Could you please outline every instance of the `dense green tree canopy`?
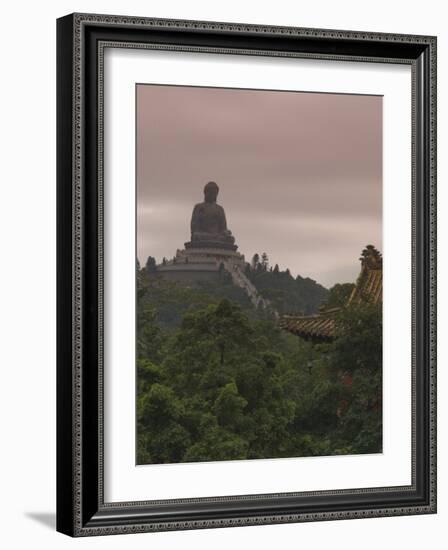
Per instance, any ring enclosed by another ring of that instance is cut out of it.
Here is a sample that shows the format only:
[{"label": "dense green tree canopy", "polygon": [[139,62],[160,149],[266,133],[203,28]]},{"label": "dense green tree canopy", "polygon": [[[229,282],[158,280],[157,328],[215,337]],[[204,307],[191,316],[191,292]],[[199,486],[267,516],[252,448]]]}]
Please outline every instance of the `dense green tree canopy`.
[{"label": "dense green tree canopy", "polygon": [[[137,399],[138,442],[137,463],[159,463],[359,453],[381,451],[381,309],[375,306],[359,306],[343,309],[339,315],[337,338],[330,344],[314,345],[279,329],[274,320],[257,314],[246,299],[235,299],[236,288],[223,282],[219,293],[211,286],[188,288],[171,283],[150,280],[145,277],[138,278]],[[251,276],[285,278],[285,291],[292,285],[307,285],[307,279],[295,279],[286,273],[274,270],[256,273],[251,269]],[[222,297],[223,288],[230,295]]]},{"label": "dense green tree canopy", "polygon": [[246,270],[246,274],[255,286],[262,296],[270,301],[272,305],[280,314],[298,312],[305,314],[312,314],[317,312],[319,307],[328,297],[328,290],[311,279],[298,276],[295,279],[291,274],[289,269],[281,271],[277,263],[272,270],[268,270],[268,260],[267,255],[262,256],[261,263],[257,254],[253,258],[257,258],[257,262],[250,265]]},{"label": "dense green tree canopy", "polygon": [[346,305],[355,286],[353,283],[344,283],[342,284],[338,283],[329,289],[329,290],[325,304],[325,308],[341,307]]}]

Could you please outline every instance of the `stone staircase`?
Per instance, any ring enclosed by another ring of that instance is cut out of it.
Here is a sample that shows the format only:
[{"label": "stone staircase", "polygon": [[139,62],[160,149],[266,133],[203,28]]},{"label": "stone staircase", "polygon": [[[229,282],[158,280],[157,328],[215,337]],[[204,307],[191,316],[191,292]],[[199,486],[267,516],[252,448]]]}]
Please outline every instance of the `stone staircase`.
[{"label": "stone staircase", "polygon": [[278,315],[272,306],[269,300],[262,297],[258,292],[256,288],[244,273],[239,266],[229,261],[222,262],[226,271],[231,275],[234,284],[244,290],[254,306],[256,308],[260,307],[264,309],[267,309],[274,313],[274,315]]}]

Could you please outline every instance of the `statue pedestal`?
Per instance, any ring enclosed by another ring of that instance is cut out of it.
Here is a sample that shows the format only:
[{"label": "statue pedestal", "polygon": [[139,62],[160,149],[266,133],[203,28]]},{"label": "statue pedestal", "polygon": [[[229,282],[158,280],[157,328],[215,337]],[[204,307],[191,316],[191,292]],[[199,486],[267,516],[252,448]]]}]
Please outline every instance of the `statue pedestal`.
[{"label": "statue pedestal", "polygon": [[245,259],[243,255],[233,250],[215,247],[207,247],[199,248],[194,247],[181,250],[177,250],[175,257],[157,266],[157,273],[169,279],[181,282],[191,282],[195,280],[210,280],[216,278],[224,266],[226,270],[237,268],[244,270],[245,264]]},{"label": "statue pedestal", "polygon": [[205,240],[203,241],[200,240],[196,241],[192,241],[184,243],[185,249],[189,250],[200,249],[209,249],[228,250],[236,252],[238,246],[234,244],[221,241]]},{"label": "statue pedestal", "polygon": [[208,247],[187,247],[183,250],[178,250],[176,254],[176,263],[208,264],[213,263],[219,268],[221,262],[228,262],[232,264],[236,264],[241,267],[244,267],[245,263],[244,255],[236,252],[236,246],[231,248],[224,248],[220,246],[210,246],[210,242]]}]

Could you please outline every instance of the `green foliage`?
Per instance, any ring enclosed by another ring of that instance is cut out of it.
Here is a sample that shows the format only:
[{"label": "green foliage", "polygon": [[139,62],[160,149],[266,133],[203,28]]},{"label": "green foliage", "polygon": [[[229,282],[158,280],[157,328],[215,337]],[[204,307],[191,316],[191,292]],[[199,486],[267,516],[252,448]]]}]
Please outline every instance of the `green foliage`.
[{"label": "green foliage", "polygon": [[346,398],[346,409],[340,423],[340,430],[351,447],[359,452],[378,452],[382,447],[382,305],[361,304],[345,308],[338,314],[338,336],[332,347],[332,363],[341,375],[352,380],[349,394]]},{"label": "green foliage", "polygon": [[157,268],[155,258],[151,256],[149,256],[146,263],[146,270],[150,273],[155,272]]},{"label": "green foliage", "polygon": [[346,305],[355,286],[353,283],[344,283],[342,284],[338,283],[329,289],[327,298],[324,304],[326,308],[341,307]]},{"label": "green foliage", "polygon": [[137,354],[139,358],[145,358],[157,362],[161,356],[161,346],[163,338],[162,332],[156,321],[156,310],[148,305],[146,304],[141,304],[141,306],[137,308],[137,324],[138,328],[137,339]]},{"label": "green foliage", "polygon": [[247,404],[247,400],[240,396],[235,382],[233,381],[225,385],[219,392],[214,404],[213,409],[219,424],[224,427],[235,429],[242,424],[243,418],[243,411]]},{"label": "green foliage", "polygon": [[146,461],[157,463],[172,462],[179,462],[182,458],[190,444],[190,434],[180,422],[184,414],[184,405],[176,396],[173,390],[165,385],[154,383],[147,392],[141,392],[138,397],[137,406],[137,416],[141,427],[145,425],[145,430],[139,430],[137,459],[144,456]]},{"label": "green foliage", "polygon": [[[214,299],[203,291],[172,286],[168,288],[147,280],[140,285],[138,305],[137,376],[137,460],[139,464],[322,455],[373,452],[381,451],[381,308],[374,306],[355,306],[341,310],[337,321],[338,333],[334,342],[317,346],[280,330],[272,320],[260,318],[229,299]],[[169,303],[181,318],[177,327],[165,323]],[[285,273],[263,272],[274,277],[288,277]],[[160,310],[166,316],[160,320]]]},{"label": "green foliage", "polygon": [[287,268],[284,272],[280,270],[277,263],[272,270],[268,270],[268,260],[267,255],[263,254],[261,262],[257,259],[258,255],[253,256],[257,261],[252,260],[252,265],[246,268],[246,274],[264,298],[270,300],[274,308],[281,314],[296,312],[301,312],[304,314],[312,314],[317,312],[319,307],[327,298],[328,294],[328,290],[311,279],[298,276],[295,279]]},{"label": "green foliage", "polygon": [[258,253],[255,253],[252,259],[251,265],[250,267],[254,270],[256,270],[259,263],[260,258]]},{"label": "green foliage", "polygon": [[266,252],[263,252],[261,256],[261,268],[263,271],[267,271],[269,266],[269,261],[268,256]]},{"label": "green foliage", "polygon": [[[146,270],[141,270],[137,279],[138,285],[137,303],[139,315],[143,313],[143,317],[138,319],[138,325],[147,318],[147,314],[142,310],[149,309],[157,313],[157,326],[164,330],[172,330],[179,327],[186,313],[203,308],[210,304],[217,303],[222,299],[227,299],[240,305],[246,310],[252,310],[251,302],[244,291],[232,283],[230,274],[223,272],[216,281],[198,281],[188,286],[164,279],[155,272],[150,273]],[[142,340],[147,340],[151,335],[143,336]],[[251,311],[251,315],[257,314],[255,311]]]}]

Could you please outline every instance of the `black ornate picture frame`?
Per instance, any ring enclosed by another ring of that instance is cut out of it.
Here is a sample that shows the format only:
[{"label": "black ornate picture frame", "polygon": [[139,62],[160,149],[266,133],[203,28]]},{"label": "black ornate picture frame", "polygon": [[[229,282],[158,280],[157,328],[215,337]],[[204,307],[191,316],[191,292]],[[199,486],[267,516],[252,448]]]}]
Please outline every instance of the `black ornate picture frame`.
[{"label": "black ornate picture frame", "polygon": [[[57,358],[57,530],[71,536],[82,536],[342,519],[436,513],[436,37],[208,22],[83,14],[73,14],[57,20],[57,243],[58,343]],[[145,501],[109,503],[104,500],[103,401],[104,397],[103,358],[103,242],[104,236],[103,203],[103,110],[104,48],[112,44],[124,48],[150,48],[162,50],[333,60],[407,64],[412,70],[412,212],[412,310],[412,483],[408,486],[225,496],[155,501],[149,492]]]}]

